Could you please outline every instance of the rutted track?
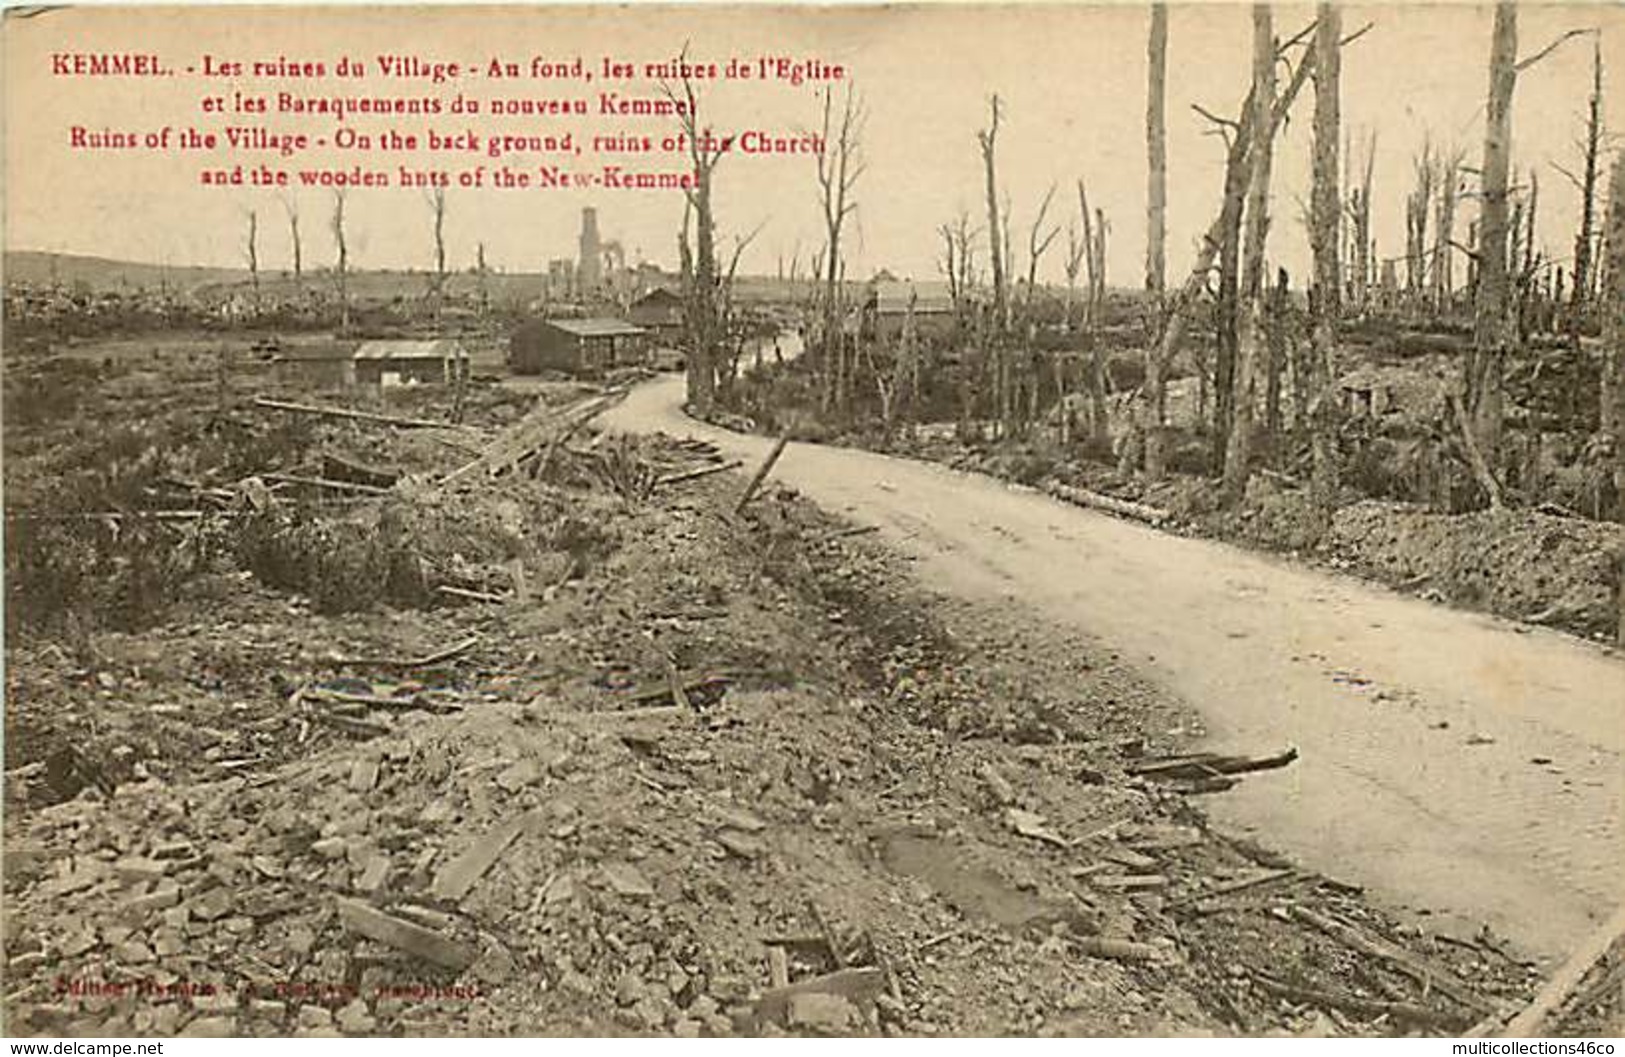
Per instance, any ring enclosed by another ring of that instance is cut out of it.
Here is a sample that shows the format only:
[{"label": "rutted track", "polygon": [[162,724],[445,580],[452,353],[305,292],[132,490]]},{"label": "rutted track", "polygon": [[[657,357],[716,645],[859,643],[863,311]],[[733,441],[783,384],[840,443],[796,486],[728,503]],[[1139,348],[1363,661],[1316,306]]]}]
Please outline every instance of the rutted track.
[{"label": "rutted track", "polygon": [[[1252,777],[1233,792],[1205,800],[1215,816],[1237,827],[1256,828],[1275,846],[1316,868],[1367,886],[1387,900],[1473,925],[1483,921],[1537,954],[1563,953],[1625,895],[1625,847],[1619,823],[1625,808],[1625,665],[1595,647],[1557,634],[1415,601],[1345,578],[1290,565],[1215,542],[1180,538],[1079,509],[988,479],[866,452],[797,444],[787,450],[774,476],[832,509],[880,526],[883,537],[917,559],[921,577],[933,588],[970,597],[1017,597],[1056,622],[1087,631],[1190,701],[1206,717],[1212,745],[1258,751],[1296,744],[1304,759],[1284,772]],[[741,459],[761,459],[771,442],[700,425],[681,413],[682,379],[668,378],[640,388],[601,420],[612,428],[700,436]]]}]

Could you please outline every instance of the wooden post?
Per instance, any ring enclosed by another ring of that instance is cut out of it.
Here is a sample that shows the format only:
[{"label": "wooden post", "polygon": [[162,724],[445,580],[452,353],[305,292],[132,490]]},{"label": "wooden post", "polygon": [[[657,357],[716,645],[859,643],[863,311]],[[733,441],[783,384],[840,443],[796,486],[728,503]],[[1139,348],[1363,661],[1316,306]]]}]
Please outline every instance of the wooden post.
[{"label": "wooden post", "polygon": [[747,504],[752,500],[782,454],[788,442],[788,435],[780,437],[741,495],[734,509],[736,515],[742,513]]}]

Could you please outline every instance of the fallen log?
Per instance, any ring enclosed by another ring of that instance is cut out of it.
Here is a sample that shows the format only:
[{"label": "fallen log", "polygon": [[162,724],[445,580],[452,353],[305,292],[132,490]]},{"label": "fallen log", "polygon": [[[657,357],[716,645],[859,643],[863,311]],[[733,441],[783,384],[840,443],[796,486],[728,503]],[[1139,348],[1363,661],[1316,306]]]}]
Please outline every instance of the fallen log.
[{"label": "fallen log", "polygon": [[319,688],[310,688],[305,691],[304,698],[338,704],[358,705],[379,710],[416,710],[441,713],[462,712],[462,706],[448,702],[432,701],[420,695],[402,698],[331,690]]},{"label": "fallen log", "polygon": [[1165,910],[1173,910],[1187,905],[1269,884],[1296,876],[1297,871],[1289,868],[1282,869],[1267,869],[1255,874],[1218,885],[1213,888],[1191,894],[1166,904]]},{"label": "fallen log", "polygon": [[358,900],[341,897],[336,900],[340,921],[347,930],[451,970],[462,971],[474,963],[478,956],[475,950],[424,926],[386,913]]},{"label": "fallen log", "polygon": [[267,481],[323,488],[330,490],[368,495],[386,495],[390,493],[391,488],[325,478],[275,473],[263,473],[256,476]]},{"label": "fallen log", "polygon": [[509,600],[507,596],[500,595],[445,585],[440,585],[435,590],[440,593],[452,597],[472,601],[491,603],[503,603]]},{"label": "fallen log", "polygon": [[786,448],[788,441],[788,434],[779,438],[740,496],[734,508],[734,514],[739,515],[753,498]]},{"label": "fallen log", "polygon": [[1163,955],[1162,949],[1150,944],[1105,937],[1080,937],[1071,941],[1078,951],[1090,957],[1131,962],[1143,962],[1159,960]]},{"label": "fallen log", "polygon": [[311,711],[308,716],[315,721],[333,727],[346,733],[366,737],[380,737],[390,733],[391,728],[365,720],[326,711]]},{"label": "fallen log", "polygon": [[1121,499],[1089,490],[1052,481],[1044,488],[1049,494],[1078,506],[1100,510],[1159,526],[1172,518],[1169,512],[1145,504]]},{"label": "fallen log", "polygon": [[1420,957],[1377,937],[1370,937],[1357,927],[1301,906],[1293,906],[1291,910],[1292,915],[1355,950],[1383,962],[1427,988],[1436,989],[1475,1014],[1482,1015],[1494,1012],[1494,1006],[1487,1000],[1473,992],[1467,984],[1448,970],[1430,963]]},{"label": "fallen log", "polygon": [[467,429],[471,427],[445,422],[337,408],[308,405],[260,397],[254,400],[253,406],[261,409],[274,410],[320,417],[344,419],[413,428]]},{"label": "fallen log", "polygon": [[398,469],[371,465],[338,453],[328,452],[323,454],[322,476],[326,479],[382,488],[390,488],[403,476]]},{"label": "fallen log", "polygon": [[879,525],[861,525],[831,531],[818,538],[819,542],[831,541],[875,533],[881,530]]},{"label": "fallen log", "polygon": [[1211,753],[1192,754],[1138,761],[1126,765],[1125,770],[1128,774],[1161,779],[1205,779],[1220,775],[1231,775],[1286,767],[1298,758],[1296,747],[1290,747],[1282,752],[1267,756],[1222,755]]},{"label": "fallen log", "polygon": [[416,658],[341,658],[331,662],[338,666],[366,666],[404,668],[427,667],[453,659],[475,646],[480,640],[479,635],[473,635],[453,645],[424,656]]},{"label": "fallen log", "polygon": [[658,478],[653,482],[652,487],[656,488],[688,481],[743,467],[743,461],[735,459],[724,463],[710,465]]},{"label": "fallen log", "polygon": [[1362,998],[1358,996],[1289,984],[1256,970],[1249,970],[1250,978],[1261,990],[1296,1003],[1320,1006],[1367,1017],[1383,1017],[1433,1027],[1456,1029],[1463,1023],[1462,1018],[1411,1003]]},{"label": "fallen log", "polygon": [[1529,1004],[1509,1021],[1499,1034],[1503,1037],[1526,1037],[1541,1034],[1540,1030],[1551,1015],[1560,1008],[1570,995],[1583,981],[1592,968],[1625,933],[1625,903],[1609,919],[1586,939],[1548,981]]}]

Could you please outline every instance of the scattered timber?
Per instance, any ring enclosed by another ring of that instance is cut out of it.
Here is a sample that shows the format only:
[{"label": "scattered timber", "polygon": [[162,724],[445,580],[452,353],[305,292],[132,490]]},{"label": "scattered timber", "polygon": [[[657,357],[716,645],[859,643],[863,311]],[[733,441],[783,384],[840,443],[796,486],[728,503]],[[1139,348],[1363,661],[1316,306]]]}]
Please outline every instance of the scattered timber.
[{"label": "scattered timber", "polygon": [[1455,1029],[1461,1026],[1462,1018],[1410,1003],[1370,999],[1358,996],[1289,984],[1256,970],[1250,970],[1250,977],[1261,990],[1298,1004],[1334,1009],[1360,1016],[1376,1018],[1386,1016],[1392,1020],[1439,1028]]},{"label": "scattered timber", "polygon": [[1293,916],[1342,942],[1352,949],[1384,963],[1415,980],[1425,988],[1435,989],[1476,1014],[1483,1015],[1494,1012],[1494,1008],[1487,1000],[1473,992],[1465,983],[1448,970],[1425,961],[1421,958],[1383,939],[1366,935],[1361,929],[1302,906],[1295,906],[1290,909]]},{"label": "scattered timber", "polygon": [[320,406],[302,404],[261,397],[254,399],[254,407],[319,417],[345,419],[410,428],[464,429],[472,428],[446,422]]},{"label": "scattered timber", "polygon": [[723,463],[706,466],[679,473],[669,475],[658,478],[653,482],[652,487],[657,488],[697,479],[740,468],[744,465],[742,460],[737,459]]}]

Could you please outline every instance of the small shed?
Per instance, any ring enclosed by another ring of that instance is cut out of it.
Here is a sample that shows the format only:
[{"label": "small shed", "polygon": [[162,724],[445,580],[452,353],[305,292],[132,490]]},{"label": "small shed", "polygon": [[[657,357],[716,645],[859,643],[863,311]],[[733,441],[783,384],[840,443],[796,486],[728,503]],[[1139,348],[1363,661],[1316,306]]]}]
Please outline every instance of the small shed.
[{"label": "small shed", "polygon": [[872,335],[887,340],[894,339],[902,333],[911,314],[917,333],[941,333],[950,328],[954,320],[955,307],[951,291],[946,283],[876,280],[869,285],[863,312]]},{"label": "small shed", "polygon": [[353,353],[355,383],[385,387],[418,384],[451,384],[469,376],[469,355],[459,342],[448,339],[430,340],[386,340],[364,342]]},{"label": "small shed", "polygon": [[680,335],[684,328],[685,318],[683,298],[678,292],[662,287],[650,291],[632,303],[628,314],[631,322],[655,333],[664,339],[670,340]]},{"label": "small shed", "polygon": [[619,367],[643,364],[646,356],[648,333],[644,328],[623,320],[610,318],[536,320],[526,323],[516,330],[510,342],[510,366],[518,374],[538,374],[545,370],[594,375]]},{"label": "small shed", "polygon": [[273,376],[278,383],[323,388],[339,388],[353,385],[356,379],[353,356],[353,346],[347,343],[320,342],[316,343],[279,344],[273,348],[255,348],[256,352],[262,355],[268,352]]}]

